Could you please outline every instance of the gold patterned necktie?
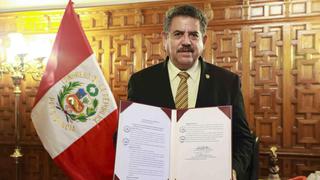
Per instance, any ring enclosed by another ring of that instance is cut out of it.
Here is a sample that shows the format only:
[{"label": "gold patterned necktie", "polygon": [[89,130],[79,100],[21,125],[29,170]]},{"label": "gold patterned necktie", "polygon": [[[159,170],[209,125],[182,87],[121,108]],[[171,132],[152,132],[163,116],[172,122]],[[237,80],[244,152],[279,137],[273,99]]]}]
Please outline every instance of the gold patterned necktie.
[{"label": "gold patterned necktie", "polygon": [[189,74],[186,72],[181,72],[177,75],[180,77],[180,83],[179,83],[175,99],[175,104],[177,109],[184,109],[188,108],[188,88],[187,79],[189,78]]}]

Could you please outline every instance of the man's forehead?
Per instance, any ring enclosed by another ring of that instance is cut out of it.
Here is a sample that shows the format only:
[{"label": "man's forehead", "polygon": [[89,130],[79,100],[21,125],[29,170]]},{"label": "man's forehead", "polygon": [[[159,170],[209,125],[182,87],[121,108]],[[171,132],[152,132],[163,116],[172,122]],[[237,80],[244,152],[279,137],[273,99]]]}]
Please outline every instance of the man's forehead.
[{"label": "man's forehead", "polygon": [[192,32],[200,32],[200,21],[198,19],[188,16],[177,16],[172,19],[171,24],[169,28],[169,29],[172,33],[174,31],[178,31],[187,32],[185,31]]},{"label": "man's forehead", "polygon": [[177,16],[173,17],[173,18],[171,22],[171,24],[175,23],[188,21],[192,21],[194,25],[195,24],[200,25],[200,20],[196,18],[189,16]]},{"label": "man's forehead", "polygon": [[181,30],[177,29],[175,30],[171,30],[171,32],[176,33],[174,32],[188,33],[198,33],[196,34],[200,33],[200,30]]}]

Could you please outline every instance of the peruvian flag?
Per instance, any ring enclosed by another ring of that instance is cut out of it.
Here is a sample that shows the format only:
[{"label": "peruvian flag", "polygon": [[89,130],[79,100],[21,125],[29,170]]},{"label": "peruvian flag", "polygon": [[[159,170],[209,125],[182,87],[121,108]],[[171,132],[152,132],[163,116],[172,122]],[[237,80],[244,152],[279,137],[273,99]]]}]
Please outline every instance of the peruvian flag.
[{"label": "peruvian flag", "polygon": [[75,12],[71,1],[69,1],[54,43],[53,49],[44,74],[40,83],[34,107],[31,113],[31,117],[36,130],[45,148],[53,159],[58,165],[71,179],[84,180],[96,180],[101,179],[108,180],[112,179],[114,167],[115,155],[115,148],[113,144],[113,135],[116,129],[118,116],[117,107],[111,91],[98,64],[80,23],[79,17]]}]

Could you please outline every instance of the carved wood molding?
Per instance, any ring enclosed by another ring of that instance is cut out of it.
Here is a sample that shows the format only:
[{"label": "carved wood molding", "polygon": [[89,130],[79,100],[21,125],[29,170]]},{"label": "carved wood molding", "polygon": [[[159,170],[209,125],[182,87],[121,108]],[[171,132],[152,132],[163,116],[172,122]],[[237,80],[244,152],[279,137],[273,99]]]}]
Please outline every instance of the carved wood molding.
[{"label": "carved wood molding", "polygon": [[[242,4],[237,1],[219,1],[215,2],[209,1],[203,1],[191,2],[195,5],[204,10],[209,20],[209,28],[214,28],[215,26],[236,25],[240,26],[245,25],[260,24],[267,23],[304,21],[320,18],[320,10],[316,7],[320,7],[320,2],[316,1],[302,0],[298,2],[292,1],[282,1],[258,2],[254,3],[250,1],[243,1]],[[101,30],[122,29],[139,28],[141,29],[156,25],[161,26],[163,16],[166,10],[172,6],[179,5],[182,3],[191,3],[187,1],[183,1],[171,3],[165,2],[157,2],[157,7],[152,3],[116,6],[107,6],[87,8],[81,8],[75,9],[79,14],[85,30]],[[52,10],[50,11],[38,11],[26,12],[4,13],[0,13],[0,34],[8,32],[17,31],[26,33],[49,32],[56,32],[62,17],[63,10]]]}]

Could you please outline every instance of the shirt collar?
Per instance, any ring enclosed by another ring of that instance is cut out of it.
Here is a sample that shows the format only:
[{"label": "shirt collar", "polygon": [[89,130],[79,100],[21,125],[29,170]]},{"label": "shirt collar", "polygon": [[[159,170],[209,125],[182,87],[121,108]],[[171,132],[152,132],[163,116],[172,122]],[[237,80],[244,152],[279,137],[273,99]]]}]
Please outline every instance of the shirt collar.
[{"label": "shirt collar", "polygon": [[[196,77],[198,73],[201,69],[201,67],[199,61],[200,60],[196,60],[192,67],[190,68],[186,71],[184,72],[187,72],[190,76],[189,78],[194,81],[196,80]],[[172,63],[170,59],[169,60],[168,65],[169,77],[170,81],[174,81],[173,80],[178,77],[178,73],[182,71],[179,69]]]}]

